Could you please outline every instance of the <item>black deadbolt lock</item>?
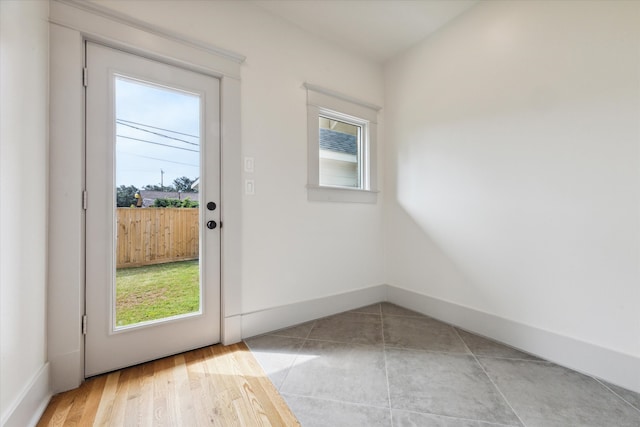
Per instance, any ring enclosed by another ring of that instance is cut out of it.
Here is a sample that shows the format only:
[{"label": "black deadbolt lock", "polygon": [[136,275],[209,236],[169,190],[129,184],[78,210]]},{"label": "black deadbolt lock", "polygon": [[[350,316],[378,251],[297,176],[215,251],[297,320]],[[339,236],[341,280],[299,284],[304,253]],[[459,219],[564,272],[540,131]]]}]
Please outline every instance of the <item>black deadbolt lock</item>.
[{"label": "black deadbolt lock", "polygon": [[207,228],[211,229],[215,229],[217,227],[217,223],[215,221],[211,220],[207,222]]},{"label": "black deadbolt lock", "polygon": [[216,203],[214,202],[208,202],[207,205],[207,209],[211,211],[215,210],[216,208]]}]

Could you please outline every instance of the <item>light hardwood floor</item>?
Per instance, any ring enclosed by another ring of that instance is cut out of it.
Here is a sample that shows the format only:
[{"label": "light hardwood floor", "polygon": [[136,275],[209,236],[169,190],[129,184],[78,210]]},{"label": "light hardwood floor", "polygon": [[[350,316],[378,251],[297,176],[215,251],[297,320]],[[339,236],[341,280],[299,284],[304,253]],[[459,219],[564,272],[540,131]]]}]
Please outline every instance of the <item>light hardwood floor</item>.
[{"label": "light hardwood floor", "polygon": [[215,345],[95,377],[88,380],[77,389],[54,396],[37,426],[235,426],[300,426],[297,420],[244,343],[229,346]]}]

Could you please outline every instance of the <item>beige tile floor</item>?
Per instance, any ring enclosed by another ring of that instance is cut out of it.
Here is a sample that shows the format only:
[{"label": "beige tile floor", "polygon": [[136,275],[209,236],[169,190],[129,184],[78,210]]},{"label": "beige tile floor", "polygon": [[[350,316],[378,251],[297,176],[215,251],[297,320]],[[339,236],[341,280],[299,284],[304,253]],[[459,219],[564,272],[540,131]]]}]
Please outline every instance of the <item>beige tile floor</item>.
[{"label": "beige tile floor", "polygon": [[420,314],[389,303],[380,303],[248,339],[247,344],[304,427],[325,426],[444,426],[449,427],[532,426],[621,426],[640,427],[640,394],[620,388],[456,328]]}]

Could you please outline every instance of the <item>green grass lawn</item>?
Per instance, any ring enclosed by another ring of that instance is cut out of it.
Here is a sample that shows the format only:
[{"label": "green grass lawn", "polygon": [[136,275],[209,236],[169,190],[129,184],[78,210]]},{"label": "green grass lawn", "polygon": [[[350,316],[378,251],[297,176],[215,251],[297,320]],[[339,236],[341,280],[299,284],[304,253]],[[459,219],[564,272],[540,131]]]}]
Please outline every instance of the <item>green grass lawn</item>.
[{"label": "green grass lawn", "polygon": [[194,260],[138,267],[116,269],[116,326],[123,326],[198,311],[200,306],[199,277],[199,267],[198,260]]}]

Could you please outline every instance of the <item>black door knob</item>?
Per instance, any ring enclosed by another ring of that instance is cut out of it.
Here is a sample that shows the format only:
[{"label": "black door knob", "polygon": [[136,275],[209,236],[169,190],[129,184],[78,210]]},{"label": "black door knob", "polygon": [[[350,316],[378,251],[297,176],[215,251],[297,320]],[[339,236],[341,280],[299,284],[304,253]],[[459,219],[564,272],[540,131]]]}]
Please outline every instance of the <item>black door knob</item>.
[{"label": "black door knob", "polygon": [[217,223],[215,221],[211,220],[207,222],[206,226],[210,229],[215,229],[217,227]]},{"label": "black door knob", "polygon": [[206,206],[207,206],[207,209],[211,211],[215,210],[217,206],[215,202],[208,202]]}]

